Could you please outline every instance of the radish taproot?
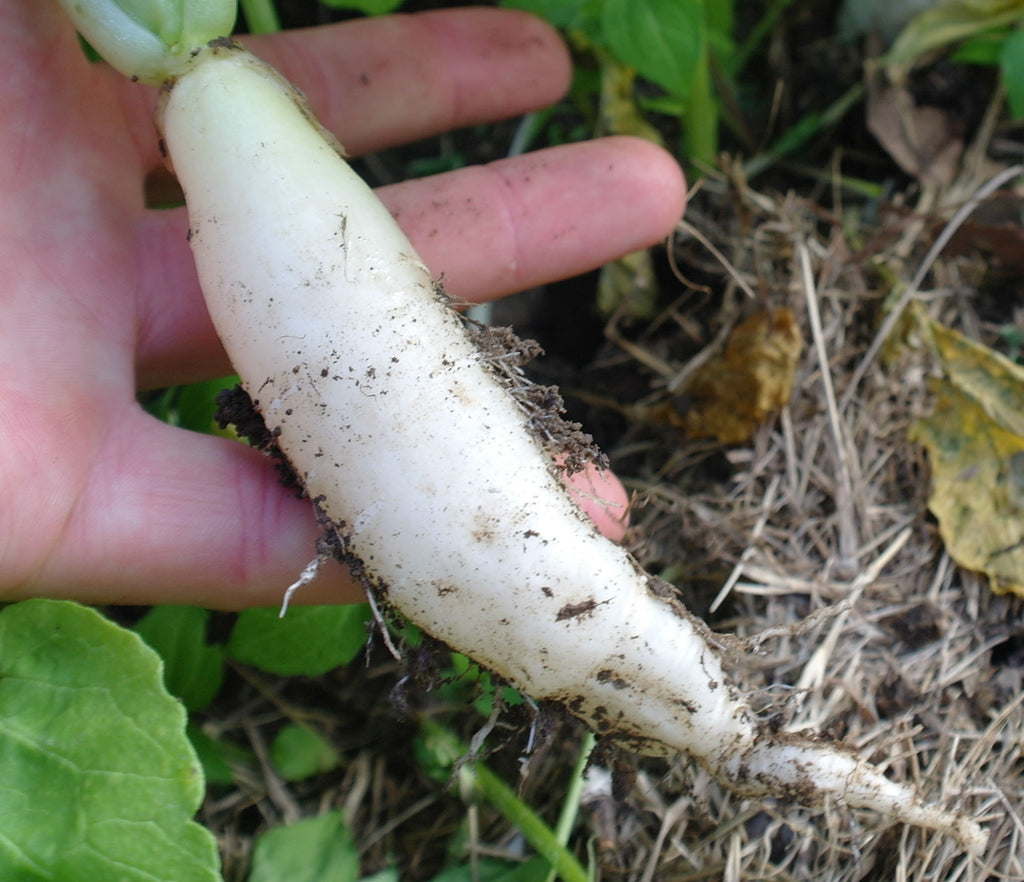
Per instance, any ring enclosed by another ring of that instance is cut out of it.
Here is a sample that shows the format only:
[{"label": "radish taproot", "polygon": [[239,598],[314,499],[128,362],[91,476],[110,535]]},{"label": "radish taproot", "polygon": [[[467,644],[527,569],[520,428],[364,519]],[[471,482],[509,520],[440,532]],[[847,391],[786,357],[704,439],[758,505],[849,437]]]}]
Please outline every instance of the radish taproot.
[{"label": "radish taproot", "polygon": [[167,155],[187,199],[192,250],[211,318],[255,408],[323,518],[336,552],[361,577],[371,595],[449,646],[473,658],[537,700],[557,702],[609,740],[652,756],[685,753],[742,796],[785,798],[813,806],[832,796],[898,820],[951,834],[969,853],[980,853],[988,837],[968,816],[925,803],[913,786],[892,781],[848,749],[812,735],[779,731],[757,717],[724,670],[720,641],[626,551],[600,534],[566,490],[555,458],[562,452],[543,431],[543,418],[514,393],[493,354],[483,355],[388,211],[348,165],[297,91],[275,71],[220,34],[231,27],[224,3],[196,2],[200,17],[172,2],[131,0],[129,15],[112,0],[63,0],[81,33],[126,75],[163,86],[157,117]]}]

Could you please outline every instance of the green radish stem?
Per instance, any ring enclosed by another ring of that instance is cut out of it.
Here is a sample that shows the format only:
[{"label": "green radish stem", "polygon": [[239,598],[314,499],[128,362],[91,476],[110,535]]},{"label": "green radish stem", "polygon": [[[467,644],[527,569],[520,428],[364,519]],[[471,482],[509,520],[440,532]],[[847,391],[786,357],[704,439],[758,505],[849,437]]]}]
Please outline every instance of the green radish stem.
[{"label": "green radish stem", "polygon": [[891,781],[852,752],[811,735],[776,731],[756,716],[727,676],[715,636],[622,548],[601,536],[565,488],[555,459],[562,451],[545,439],[544,422],[511,393],[491,354],[483,357],[394,219],[346,163],[296,91],[273,70],[224,38],[190,48],[185,62],[176,36],[157,118],[169,156],[187,199],[193,254],[211,318],[254,404],[322,516],[339,557],[350,563],[372,596],[538,700],[559,703],[605,738],[650,755],[687,754],[741,795],[791,799],[810,806],[835,797],[895,819],[949,833],[973,854],[982,851],[987,836],[973,819],[924,802],[912,786]]},{"label": "green radish stem", "polygon": [[552,874],[566,882],[587,882],[588,875],[565,844],[558,832],[554,831],[528,806],[483,762],[467,758],[471,752],[455,735],[430,719],[421,722],[422,735],[432,756],[440,765],[444,778],[449,779],[454,771],[457,775],[461,794],[468,803],[482,799],[490,804],[516,828],[541,856],[552,865]]}]

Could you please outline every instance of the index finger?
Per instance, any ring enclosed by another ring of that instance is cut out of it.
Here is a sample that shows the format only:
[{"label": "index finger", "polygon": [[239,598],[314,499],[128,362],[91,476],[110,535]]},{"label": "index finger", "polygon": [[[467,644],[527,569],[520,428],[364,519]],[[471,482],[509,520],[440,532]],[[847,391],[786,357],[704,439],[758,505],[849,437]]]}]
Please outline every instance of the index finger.
[{"label": "index finger", "polygon": [[[339,138],[348,153],[355,155],[423,138],[460,127],[511,117],[552,104],[565,92],[572,72],[567,50],[556,32],[536,17],[510,9],[462,8],[357,20],[265,36],[240,38],[250,50],[276,67],[303,91],[320,120]],[[152,119],[155,90],[128,82],[111,70],[137,148],[148,168],[160,164]]]}]

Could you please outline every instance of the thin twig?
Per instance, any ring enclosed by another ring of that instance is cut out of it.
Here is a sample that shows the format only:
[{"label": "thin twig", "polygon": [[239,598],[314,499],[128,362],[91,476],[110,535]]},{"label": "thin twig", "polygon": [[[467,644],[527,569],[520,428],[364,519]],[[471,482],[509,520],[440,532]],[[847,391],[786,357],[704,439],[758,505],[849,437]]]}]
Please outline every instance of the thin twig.
[{"label": "thin twig", "polygon": [[677,223],[677,231],[686,233],[694,238],[715,257],[734,281],[751,299],[756,300],[757,295],[740,273],[728,259],[707,237],[696,228],[683,219]]},{"label": "thin twig", "polygon": [[761,507],[761,513],[752,531],[750,541],[709,608],[709,612],[714,613],[729,595],[735,585],[743,574],[745,565],[753,555],[756,547],[755,543],[759,540],[773,511],[775,500],[782,476],[775,474],[765,492]]},{"label": "thin twig", "polygon": [[374,620],[379,630],[383,641],[391,656],[397,661],[401,662],[402,658],[401,654],[393,643],[387,623],[381,613],[378,606],[372,591],[367,588],[365,595]]},{"label": "thin twig", "polygon": [[909,527],[903,530],[883,553],[878,556],[851,584],[849,594],[845,602],[845,607],[835,619],[826,637],[812,655],[794,688],[796,694],[812,691],[820,688],[823,682],[828,660],[834,651],[851,610],[865,590],[878,578],[884,568],[911,537],[913,530]]},{"label": "thin twig", "polygon": [[280,813],[285,824],[293,824],[302,817],[301,809],[286,787],[274,768],[265,743],[258,729],[250,719],[245,719],[243,726],[261,768],[266,795]]},{"label": "thin twig", "polygon": [[796,245],[813,340],[821,369],[822,384],[833,442],[838,473],[836,479],[835,500],[838,523],[838,543],[839,557],[836,563],[841,574],[853,573],[857,565],[858,534],[854,508],[854,498],[848,458],[849,447],[837,404],[818,306],[815,284],[811,268],[809,251],[805,242],[801,241]]}]

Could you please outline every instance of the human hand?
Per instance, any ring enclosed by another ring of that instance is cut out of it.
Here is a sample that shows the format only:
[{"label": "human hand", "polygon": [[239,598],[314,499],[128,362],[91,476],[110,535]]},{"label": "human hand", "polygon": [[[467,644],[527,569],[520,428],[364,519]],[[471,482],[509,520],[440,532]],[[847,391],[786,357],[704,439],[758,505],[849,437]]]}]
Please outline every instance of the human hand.
[{"label": "human hand", "polygon": [[[152,122],[153,90],[126,82],[103,66],[87,64],[63,15],[51,0],[0,0],[0,28],[8,43],[0,65],[0,414],[4,442],[0,465],[0,594],[5,600],[41,594],[90,602],[190,603],[219,609],[275,604],[312,555],[316,533],[310,505],[281,487],[265,459],[239,443],[172,428],[146,414],[136,403],[137,390],[217,377],[231,371],[205,310],[187,245],[185,210],[150,211],[143,205],[144,176],[160,164]],[[681,214],[685,199],[683,179],[672,158],[643,141],[608,139],[538,153],[386,188],[380,192],[426,261],[458,299],[484,300],[584,271],[664,237]],[[463,9],[363,21],[245,41],[304,90],[323,121],[354,154],[532,110],[557,99],[568,83],[569,61],[556,36],[537,20],[507,10]],[[297,599],[306,602],[354,601],[363,594],[339,565],[328,570]],[[612,483],[595,488],[598,497],[613,497],[621,488]]]}]

